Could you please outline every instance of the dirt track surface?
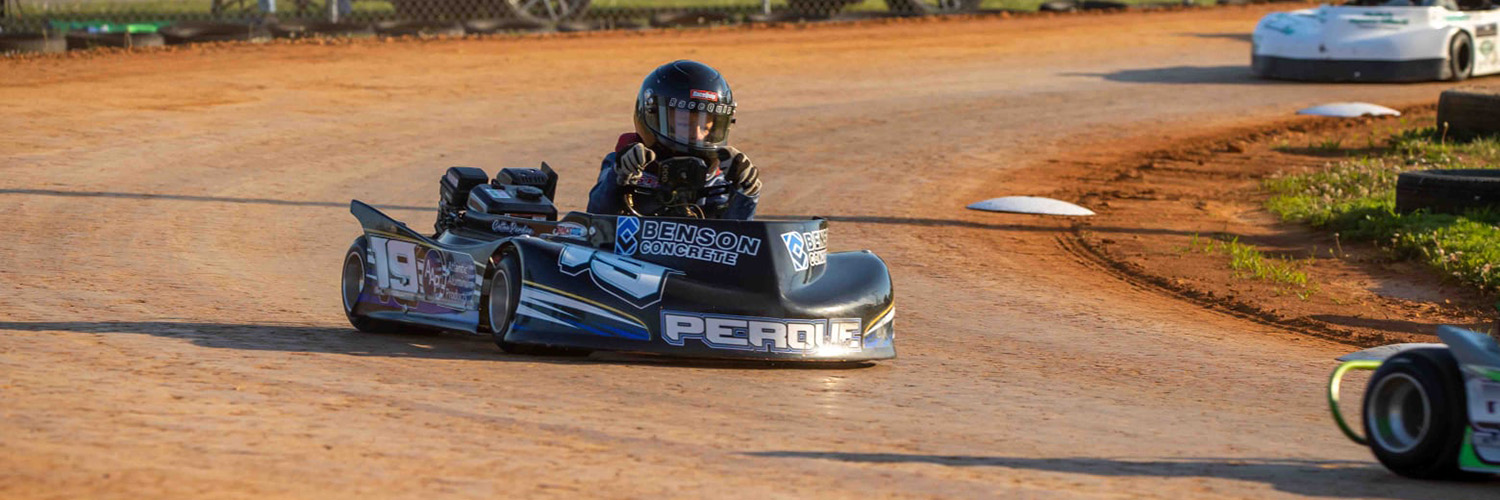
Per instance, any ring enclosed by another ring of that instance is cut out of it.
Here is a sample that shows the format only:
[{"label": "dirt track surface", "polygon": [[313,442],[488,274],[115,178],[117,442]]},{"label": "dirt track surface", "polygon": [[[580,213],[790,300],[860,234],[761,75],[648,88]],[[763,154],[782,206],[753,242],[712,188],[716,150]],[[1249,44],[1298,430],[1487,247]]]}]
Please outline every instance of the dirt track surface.
[{"label": "dirt track surface", "polygon": [[[0,362],[0,497],[743,497],[1277,497],[1492,498],[1495,484],[1432,484],[1394,478],[1328,423],[1319,392],[1333,357],[1352,349],[1206,311],[1111,278],[1063,248],[1063,221],[963,211],[964,203],[993,196],[1050,192],[1050,187],[1011,178],[1060,158],[1104,160],[1176,139],[1283,117],[1300,106],[1349,99],[1399,105],[1433,101],[1442,85],[1304,85],[1255,81],[1248,73],[1248,31],[1266,8],[1045,19],[917,22],[797,29],[738,29],[535,39],[242,47],[91,58],[0,61]],[[340,258],[359,228],[345,208],[351,196],[382,205],[417,228],[431,224],[440,170],[448,165],[529,166],[546,159],[563,173],[561,209],[581,209],[602,154],[626,128],[635,85],[651,66],[679,57],[701,58],[728,73],[743,104],[734,141],[764,168],[763,215],[831,215],[834,250],[870,248],[890,262],[897,287],[900,359],[857,370],[780,370],[712,365],[505,356],[483,337],[359,334],[347,326],[336,298]]]}]

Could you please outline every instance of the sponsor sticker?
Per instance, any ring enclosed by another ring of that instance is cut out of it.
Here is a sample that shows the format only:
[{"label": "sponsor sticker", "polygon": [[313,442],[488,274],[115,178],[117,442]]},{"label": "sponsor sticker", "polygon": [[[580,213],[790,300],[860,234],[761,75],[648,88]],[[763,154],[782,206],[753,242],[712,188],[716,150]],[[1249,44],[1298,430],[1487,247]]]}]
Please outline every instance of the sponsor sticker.
[{"label": "sponsor sticker", "polygon": [[653,255],[688,258],[732,266],[736,265],[740,256],[756,256],[762,243],[761,239],[732,232],[692,224],[653,220],[646,220],[641,223],[640,239],[638,252],[643,255]]},{"label": "sponsor sticker", "polygon": [[518,235],[530,235],[534,234],[534,230],[530,227],[524,224],[512,221],[500,220],[494,220],[491,225],[491,230],[497,234]]},{"label": "sponsor sticker", "polygon": [[693,89],[691,91],[691,98],[694,99],[709,101],[714,102],[718,102],[720,98],[718,92]]},{"label": "sponsor sticker", "polygon": [[1490,424],[1500,427],[1500,383],[1485,382],[1476,380],[1469,382],[1470,418],[1471,422]]},{"label": "sponsor sticker", "polygon": [[702,110],[721,115],[733,115],[736,107],[724,104],[716,104],[709,102],[686,100],[681,100],[673,98],[669,100],[668,107],[687,110]]},{"label": "sponsor sticker", "polygon": [[861,320],[857,318],[841,319],[787,319],[701,314],[663,310],[661,322],[662,339],[669,344],[682,347],[690,339],[696,339],[710,348],[720,349],[792,353],[808,353],[823,350],[858,351],[862,349]]},{"label": "sponsor sticker", "polygon": [[659,188],[661,185],[659,177],[654,174],[643,172],[635,183],[636,186],[651,188]]},{"label": "sponsor sticker", "polygon": [[640,229],[640,223],[639,218],[622,216],[616,219],[615,251],[614,253],[627,256],[635,254],[639,243],[638,236]]},{"label": "sponsor sticker", "polygon": [[827,244],[827,229],[821,229],[816,231],[804,232],[787,232],[779,235],[787,249],[795,271],[804,271],[812,267],[826,264]]},{"label": "sponsor sticker", "polygon": [[1405,18],[1398,18],[1395,13],[1389,12],[1377,11],[1360,13],[1360,17],[1347,18],[1348,22],[1357,26],[1364,27],[1382,27],[1389,28],[1409,25],[1410,20]]},{"label": "sponsor sticker", "polygon": [[615,253],[621,255],[653,255],[686,258],[732,266],[737,265],[740,256],[757,256],[762,243],[761,239],[732,232],[693,224],[653,220],[641,220],[635,217],[618,217],[616,222]]},{"label": "sponsor sticker", "polygon": [[553,235],[577,239],[585,239],[586,229],[580,224],[572,222],[560,222],[555,227],[553,231]]},{"label": "sponsor sticker", "polygon": [[468,254],[446,251],[417,244],[413,242],[367,235],[368,249],[367,260],[373,272],[375,290],[378,295],[402,301],[423,302],[455,311],[468,311],[477,309],[481,276],[477,273],[473,259]]},{"label": "sponsor sticker", "polygon": [[1488,24],[1478,25],[1475,29],[1475,37],[1493,37],[1497,35],[1497,23],[1490,23]]},{"label": "sponsor sticker", "polygon": [[633,306],[642,309],[660,301],[668,276],[681,272],[661,266],[578,245],[564,244],[559,257],[559,271],[567,275],[575,277],[587,271],[594,282],[600,289]]}]

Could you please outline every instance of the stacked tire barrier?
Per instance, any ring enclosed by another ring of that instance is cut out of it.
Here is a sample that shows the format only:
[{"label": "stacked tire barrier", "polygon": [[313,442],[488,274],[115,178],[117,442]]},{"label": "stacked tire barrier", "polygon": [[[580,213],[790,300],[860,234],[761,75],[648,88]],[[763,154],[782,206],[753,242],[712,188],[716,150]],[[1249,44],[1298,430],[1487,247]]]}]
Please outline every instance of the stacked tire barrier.
[{"label": "stacked tire barrier", "polygon": [[1440,97],[1437,114],[1437,124],[1439,132],[1456,139],[1469,139],[1477,136],[1500,134],[1500,87],[1488,88],[1465,88],[1443,91]]},{"label": "stacked tire barrier", "polygon": [[0,55],[15,53],[56,53],[66,51],[67,45],[64,38],[55,34],[46,33],[36,34],[23,33],[19,34],[0,33]]},{"label": "stacked tire barrier", "polygon": [[1500,170],[1486,169],[1455,169],[1451,170],[1428,170],[1404,172],[1399,175],[1396,190],[1396,207],[1398,212],[1409,213],[1421,210],[1433,213],[1461,215],[1471,210],[1500,209]]},{"label": "stacked tire barrier", "polygon": [[161,46],[165,44],[165,37],[158,33],[106,33],[68,32],[64,37],[66,41],[66,49],[71,50],[84,50],[103,47],[116,48],[141,48]]},{"label": "stacked tire barrier", "polygon": [[[1396,207],[1399,212],[1408,213],[1416,211],[1460,215],[1473,210],[1500,210],[1500,169],[1453,169],[1449,170],[1429,170],[1405,172],[1399,175],[1396,190]],[[1438,133],[1446,140],[1468,140],[1488,136],[1500,136],[1500,88],[1463,88],[1443,91],[1439,101],[1436,123]]]}]

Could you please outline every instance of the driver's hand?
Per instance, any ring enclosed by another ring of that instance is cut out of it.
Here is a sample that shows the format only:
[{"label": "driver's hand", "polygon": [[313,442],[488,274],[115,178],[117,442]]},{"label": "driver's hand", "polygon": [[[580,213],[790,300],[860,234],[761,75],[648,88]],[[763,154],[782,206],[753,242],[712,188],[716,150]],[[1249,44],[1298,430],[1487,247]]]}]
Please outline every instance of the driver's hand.
[{"label": "driver's hand", "polygon": [[622,186],[629,186],[636,185],[640,180],[645,166],[656,160],[656,154],[642,143],[636,143],[618,155],[614,169],[617,183]]},{"label": "driver's hand", "polygon": [[727,173],[730,181],[738,192],[747,197],[757,197],[761,187],[761,183],[757,169],[744,153],[735,152],[730,164],[730,168]]}]

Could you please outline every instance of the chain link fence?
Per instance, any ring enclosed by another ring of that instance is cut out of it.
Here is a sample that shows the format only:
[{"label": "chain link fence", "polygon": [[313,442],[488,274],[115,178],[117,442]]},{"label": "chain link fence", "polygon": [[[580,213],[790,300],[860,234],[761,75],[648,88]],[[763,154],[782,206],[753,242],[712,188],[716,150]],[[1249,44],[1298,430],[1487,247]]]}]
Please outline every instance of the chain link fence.
[{"label": "chain link fence", "polygon": [[[368,32],[390,34],[454,34],[557,29],[561,31],[658,26],[686,26],[752,22],[765,22],[889,16],[906,16],[1010,10],[1064,10],[1082,8],[1124,8],[1127,3],[1090,0],[0,0],[0,31],[8,33],[58,33],[62,32],[125,33],[155,32],[170,25],[191,26],[190,33],[211,33],[210,23],[234,24],[267,35],[326,33],[348,35]],[[1184,0],[1125,0],[1131,4],[1142,2],[1180,3]]]}]

